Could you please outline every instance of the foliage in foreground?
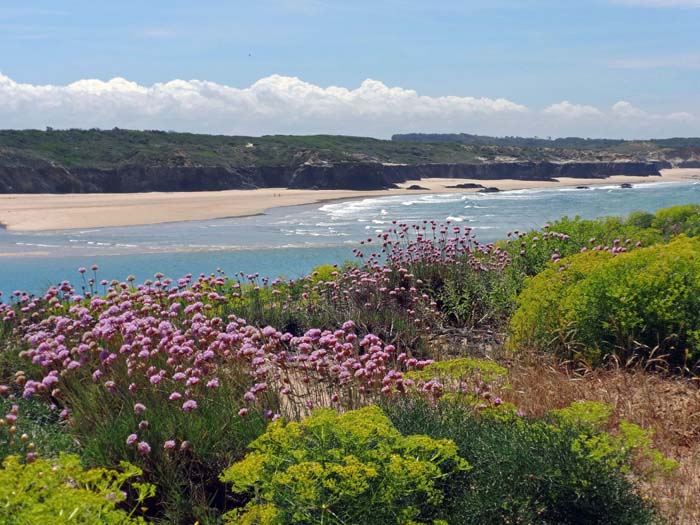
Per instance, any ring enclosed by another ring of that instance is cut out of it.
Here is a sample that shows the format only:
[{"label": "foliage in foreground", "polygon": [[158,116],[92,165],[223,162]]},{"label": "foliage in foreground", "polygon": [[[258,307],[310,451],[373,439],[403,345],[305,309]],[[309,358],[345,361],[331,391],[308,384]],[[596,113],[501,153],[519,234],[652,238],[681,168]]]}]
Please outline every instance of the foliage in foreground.
[{"label": "foliage in foreground", "polygon": [[515,231],[509,235],[509,239],[503,243],[513,263],[512,268],[516,282],[521,282],[523,277],[535,275],[545,269],[549,263],[584,251],[604,251],[614,253],[624,253],[643,246],[650,246],[668,241],[681,234],[691,237],[700,236],[700,204],[688,204],[659,209],[656,213],[637,211],[631,213],[626,217],[601,217],[589,220],[565,217],[546,225],[543,229],[526,232]]},{"label": "foliage in foreground", "polygon": [[[474,470],[450,474],[450,486],[441,490],[451,523],[574,522],[577,515],[590,522],[631,522],[640,499],[620,473],[631,468],[628,455],[617,455],[618,449],[643,450],[643,461],[655,471],[669,466],[649,448],[650,436],[638,427],[622,424],[611,437],[583,420],[526,421],[515,417],[497,419],[484,417],[495,405],[502,416],[510,413],[499,397],[507,371],[495,364],[464,357],[445,361],[432,344],[433,335],[445,329],[478,327],[499,331],[511,314],[518,291],[528,282],[524,296],[539,307],[528,311],[553,320],[534,349],[598,359],[607,351],[630,356],[615,336],[643,354],[657,338],[642,339],[660,326],[671,334],[662,350],[683,349],[695,335],[689,328],[697,319],[697,242],[682,238],[669,245],[643,249],[681,233],[696,235],[700,206],[632,214],[628,219],[562,220],[539,232],[523,233],[500,245],[479,245],[470,229],[426,221],[422,226],[401,224],[356,249],[359,266],[320,268],[308,277],[295,281],[215,276],[172,281],[160,275],[142,285],[103,281],[101,294],[94,279],[84,281],[82,293],[65,282],[39,298],[18,292],[0,307],[0,339],[12,342],[0,355],[4,418],[0,423],[0,454],[22,455],[31,460],[78,449],[87,465],[111,467],[126,459],[144,469],[144,478],[157,486],[157,497],[149,501],[148,517],[174,523],[220,524],[223,511],[244,508],[254,491],[231,493],[217,477],[223,468],[242,458],[246,448],[280,412],[296,420],[318,406],[332,406],[343,411],[383,400],[398,427],[404,434],[427,433],[432,437],[454,439]],[[543,301],[550,296],[586,314],[576,331]],[[252,520],[284,515],[259,498],[235,520]],[[421,409],[401,417],[401,407],[415,394],[424,396],[431,410],[421,431]],[[449,418],[442,407],[432,408],[438,399],[459,400],[465,407]],[[590,330],[591,347],[574,339]],[[440,517],[427,511],[415,519],[429,522]],[[671,355],[680,364],[686,360],[683,351]],[[643,523],[650,516],[645,509],[636,522]],[[542,279],[540,292],[528,291]]]},{"label": "foliage in foreground", "polygon": [[134,525],[147,523],[143,520],[117,507],[127,498],[123,491],[127,482],[131,481],[129,486],[136,491],[136,504],[141,505],[153,492],[153,486],[132,481],[141,474],[141,470],[124,462],[120,464],[120,471],[101,469],[84,470],[77,456],[66,455],[54,460],[38,459],[28,464],[21,464],[17,456],[7,456],[0,470],[0,522],[6,525],[52,525],[75,524]]},{"label": "foliage in foreground", "polygon": [[563,260],[537,275],[528,283],[518,299],[519,308],[510,322],[512,347],[556,352],[564,358],[581,357],[598,364],[608,355],[615,355],[624,362],[635,356],[650,358],[655,352],[672,365],[684,369],[694,369],[700,356],[700,240],[680,236],[671,242],[616,255],[605,252],[582,253]]},{"label": "foliage in foreground", "polygon": [[331,524],[360,523],[368,525],[410,524],[427,523],[445,515],[438,510],[444,503],[444,490],[455,473],[468,470],[468,464],[457,455],[457,448],[453,442],[443,439],[438,440],[419,435],[402,436],[378,407],[367,407],[340,415],[330,410],[320,410],[299,423],[272,423],[265,434],[251,444],[252,452],[241,462],[232,466],[223,473],[222,480],[232,483],[234,492],[253,492],[255,497],[243,510],[229,514],[229,523],[271,525],[327,523]]},{"label": "foliage in foreground", "polygon": [[444,508],[451,524],[517,523],[538,524],[606,524],[610,523],[636,525],[654,523],[656,519],[653,509],[638,496],[632,483],[625,473],[630,469],[637,442],[633,437],[626,440],[629,447],[620,446],[619,438],[612,436],[596,427],[566,416],[549,422],[545,420],[529,420],[507,412],[479,414],[457,404],[443,403],[434,408],[422,401],[406,400],[385,406],[388,416],[403,434],[424,434],[436,439],[450,439],[458,445],[460,455],[471,464],[473,469],[459,473],[452,478],[445,496]]}]

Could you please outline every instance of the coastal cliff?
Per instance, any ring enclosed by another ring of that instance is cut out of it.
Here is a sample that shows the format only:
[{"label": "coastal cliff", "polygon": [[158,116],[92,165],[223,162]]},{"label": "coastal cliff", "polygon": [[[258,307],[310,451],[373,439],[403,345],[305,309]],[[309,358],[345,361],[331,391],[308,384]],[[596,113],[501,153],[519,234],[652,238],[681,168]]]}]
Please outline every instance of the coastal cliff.
[{"label": "coastal cliff", "polygon": [[604,178],[611,175],[647,176],[659,175],[657,164],[650,162],[614,162],[610,163],[582,162],[557,163],[541,162],[497,162],[478,164],[436,164],[394,165],[361,162],[292,166],[225,167],[219,166],[196,166],[188,167],[127,165],[111,169],[85,168],[68,168],[36,162],[31,165],[0,166],[0,193],[105,193],[207,191],[234,189],[250,189],[262,187],[285,187],[299,189],[327,189],[370,190],[390,188],[399,183],[426,178],[469,178],[487,181],[503,179],[532,180],[551,180],[560,177],[587,178]]},{"label": "coastal cliff", "polygon": [[602,178],[613,175],[657,176],[660,169],[699,160],[700,152],[693,141],[677,139],[659,143],[597,143],[576,149],[556,147],[527,147],[499,144],[466,144],[450,142],[427,143],[329,135],[242,137],[115,129],[111,130],[0,130],[0,193],[109,193],[206,191],[274,187],[309,189],[373,190],[390,188],[400,183],[428,178],[467,178],[487,181],[500,179],[551,180],[559,177]]}]

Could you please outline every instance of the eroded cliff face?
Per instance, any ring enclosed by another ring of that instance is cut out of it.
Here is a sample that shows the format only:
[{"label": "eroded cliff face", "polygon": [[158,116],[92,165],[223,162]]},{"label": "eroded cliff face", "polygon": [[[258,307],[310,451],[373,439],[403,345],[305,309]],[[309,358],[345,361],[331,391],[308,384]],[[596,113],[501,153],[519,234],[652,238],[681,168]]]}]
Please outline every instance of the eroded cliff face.
[{"label": "eroded cliff face", "polygon": [[538,162],[499,162],[479,164],[448,164],[392,165],[373,163],[304,164],[299,166],[274,166],[230,168],[213,166],[155,166],[127,165],[112,169],[77,168],[69,169],[47,163],[0,162],[0,193],[107,193],[203,191],[265,187],[284,187],[288,188],[370,190],[394,187],[398,183],[426,178],[469,178],[481,180],[515,179],[522,180],[549,180],[561,177],[586,178],[603,178],[612,175],[649,176],[659,175],[660,164],[651,162],[578,162],[560,163]]}]

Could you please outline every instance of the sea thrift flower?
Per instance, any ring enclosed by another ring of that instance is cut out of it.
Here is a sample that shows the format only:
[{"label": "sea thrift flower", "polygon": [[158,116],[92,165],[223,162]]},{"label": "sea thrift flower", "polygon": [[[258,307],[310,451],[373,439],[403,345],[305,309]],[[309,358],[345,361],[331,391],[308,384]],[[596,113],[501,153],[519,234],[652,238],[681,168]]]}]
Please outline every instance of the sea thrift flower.
[{"label": "sea thrift flower", "polygon": [[134,444],[138,441],[138,437],[137,434],[133,434],[132,432],[126,439],[126,444],[130,446]]},{"label": "sea thrift flower", "polygon": [[137,448],[138,453],[142,455],[146,455],[150,454],[151,450],[151,449],[150,445],[146,442],[142,441],[138,443]]},{"label": "sea thrift flower", "polygon": [[175,440],[168,440],[164,442],[163,448],[166,450],[173,450],[176,448],[176,444]]},{"label": "sea thrift flower", "polygon": [[146,411],[146,407],[142,404],[141,403],[137,403],[135,404],[134,405],[134,413],[138,415],[141,414]]},{"label": "sea thrift flower", "polygon": [[183,411],[188,412],[190,412],[196,409],[198,405],[197,406],[197,402],[191,399],[186,401],[185,401],[182,406]]}]

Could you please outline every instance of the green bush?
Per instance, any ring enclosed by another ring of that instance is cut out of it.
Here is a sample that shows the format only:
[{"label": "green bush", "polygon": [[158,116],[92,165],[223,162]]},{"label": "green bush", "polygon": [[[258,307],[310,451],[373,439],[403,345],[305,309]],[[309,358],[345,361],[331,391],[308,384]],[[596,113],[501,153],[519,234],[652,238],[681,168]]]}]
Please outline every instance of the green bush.
[{"label": "green bush", "polygon": [[385,406],[386,412],[398,430],[405,434],[420,433],[435,439],[450,439],[459,446],[459,455],[468,461],[472,469],[453,476],[446,492],[443,507],[450,524],[608,524],[640,525],[655,522],[656,515],[635,491],[635,487],[627,473],[635,450],[618,446],[618,439],[594,427],[590,427],[574,420],[531,421],[511,413],[481,414],[455,403],[441,403],[434,407],[420,400],[403,400]]},{"label": "green bush", "polygon": [[78,456],[64,455],[54,460],[38,459],[29,464],[22,464],[16,456],[7,456],[0,471],[0,522],[6,525],[46,525],[79,524],[92,525],[96,524],[113,525],[145,524],[142,518],[132,517],[133,511],[127,512],[118,508],[127,498],[123,490],[128,481],[136,492],[136,505],[141,505],[153,492],[153,486],[132,481],[142,473],[139,469],[126,463],[120,464],[121,472],[104,469],[83,470]]},{"label": "green bush", "polygon": [[667,239],[676,235],[683,234],[690,236],[700,236],[700,204],[690,204],[688,205],[681,205],[658,210],[652,222],[652,227],[658,229]]},{"label": "green bush", "polygon": [[[638,476],[650,476],[669,473],[675,470],[678,466],[676,462],[663,456],[659,451],[653,448],[651,439],[652,433],[635,424],[622,419],[615,428],[611,424],[613,406],[591,401],[578,401],[565,408],[551,411],[550,418],[559,425],[569,425],[581,429],[581,434],[573,444],[573,449],[588,456],[598,462],[606,462],[610,467],[626,473],[634,471]],[[630,459],[634,461],[633,469]]]},{"label": "green bush", "polygon": [[649,246],[663,242],[681,234],[693,237],[700,236],[700,204],[689,204],[660,209],[655,214],[642,211],[634,211],[626,217],[601,217],[589,220],[584,220],[577,216],[573,218],[565,217],[553,222],[546,228],[516,235],[502,243],[513,261],[513,269],[527,276],[535,275],[546,268],[555,249],[561,258],[576,254],[584,247],[591,248],[595,246],[610,247],[615,245],[633,248],[638,241],[643,246]]},{"label": "green bush", "polygon": [[[68,431],[80,442],[82,459],[89,465],[107,467],[126,460],[143,469],[145,478],[157,487],[157,498],[152,505],[151,514],[163,518],[169,523],[193,523],[197,521],[203,525],[219,523],[220,513],[241,503],[241,498],[233,499],[224,484],[218,482],[217,475],[226,467],[244,456],[247,445],[264,432],[268,422],[260,409],[251,410],[245,419],[238,415],[243,385],[239,390],[233,377],[237,371],[229,370],[230,377],[200,399],[196,413],[186,413],[173,407],[167,400],[167,391],[142,388],[140,398],[148,408],[147,417],[148,425],[138,431],[139,439],[152,445],[150,453],[141,455],[136,447],[127,445],[127,439],[145,416],[135,414],[125,385],[118,386],[113,394],[90,381],[73,381],[63,383],[64,395],[70,402],[72,413]],[[162,444],[171,439],[177,444],[176,449],[166,450]]]},{"label": "green bush", "polygon": [[436,440],[420,435],[402,436],[378,407],[367,407],[340,415],[330,410],[320,410],[300,423],[272,423],[265,434],[251,444],[252,452],[242,461],[233,465],[223,473],[222,479],[233,484],[236,493],[254,492],[253,500],[242,510],[228,514],[229,523],[271,525],[306,524],[373,524],[377,525],[431,523],[442,517],[439,510],[443,502],[443,491],[453,474],[468,469],[468,464],[458,456],[455,444],[448,440]]},{"label": "green bush", "polygon": [[438,304],[440,309],[451,325],[471,327],[480,326],[503,326],[512,313],[513,307],[513,300],[519,289],[519,280],[512,280],[512,273],[508,268],[491,269],[486,271],[477,271],[466,265],[456,265],[448,271],[443,273],[440,280],[434,278],[430,283],[430,289],[435,290]]},{"label": "green bush", "polygon": [[627,224],[636,228],[643,229],[647,229],[652,227],[654,221],[655,215],[651,213],[642,211],[634,211],[629,214],[627,220]]},{"label": "green bush", "polygon": [[512,238],[504,244],[513,261],[512,270],[523,276],[533,276],[545,269],[552,260],[552,256],[556,251],[561,258],[579,253],[583,248],[590,249],[597,246],[605,247],[624,246],[630,250],[638,242],[645,247],[664,241],[659,230],[651,227],[651,219],[640,219],[639,212],[635,212],[626,220],[620,217],[602,217],[591,220],[584,220],[577,216],[573,218],[565,217],[553,222],[545,229],[533,231]]},{"label": "green bush", "polygon": [[573,256],[553,265],[529,281],[518,299],[518,308],[510,323],[510,346],[514,349],[529,349],[553,351],[566,358],[577,357],[598,364],[608,355],[614,355],[624,362],[633,357],[664,356],[665,360],[675,366],[693,369],[700,356],[700,240],[680,236],[668,244],[654,246],[616,255],[603,252],[588,252]]}]

